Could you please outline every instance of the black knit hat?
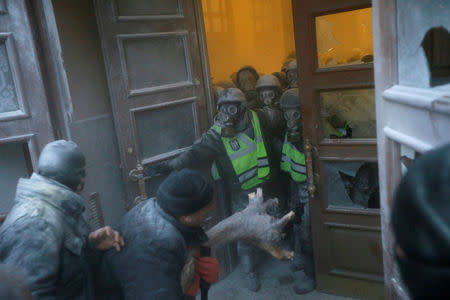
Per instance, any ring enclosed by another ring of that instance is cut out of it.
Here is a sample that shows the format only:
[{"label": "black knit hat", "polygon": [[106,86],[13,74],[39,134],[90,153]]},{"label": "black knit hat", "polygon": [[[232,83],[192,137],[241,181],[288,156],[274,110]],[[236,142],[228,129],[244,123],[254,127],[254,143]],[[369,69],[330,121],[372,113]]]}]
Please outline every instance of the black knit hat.
[{"label": "black knit hat", "polygon": [[397,257],[402,276],[414,299],[418,299],[425,295],[443,295],[450,296],[450,237],[450,144],[428,152],[415,161],[401,181],[396,191],[391,216],[391,221],[397,244],[405,253],[405,257]]},{"label": "black knit hat", "polygon": [[213,188],[211,184],[207,182],[199,172],[189,169],[181,169],[183,170],[173,172],[162,182],[157,191],[156,198],[159,205],[163,210],[172,215],[188,215],[198,211],[211,202],[213,198]]}]

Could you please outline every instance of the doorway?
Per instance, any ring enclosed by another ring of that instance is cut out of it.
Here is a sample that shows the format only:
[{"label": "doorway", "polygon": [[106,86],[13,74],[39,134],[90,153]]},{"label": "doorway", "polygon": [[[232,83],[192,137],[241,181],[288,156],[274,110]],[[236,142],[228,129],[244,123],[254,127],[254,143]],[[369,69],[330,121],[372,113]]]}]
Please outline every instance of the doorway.
[{"label": "doorway", "polygon": [[264,1],[260,0],[236,1],[218,1],[202,0],[202,6],[209,60],[210,80],[213,86],[227,87],[239,85],[235,75],[241,67],[252,66],[260,75],[281,72],[285,62],[296,58],[298,65],[298,85],[303,118],[303,133],[306,149],[310,149],[311,162],[307,167],[311,171],[308,180],[310,187],[310,208],[313,238],[316,276],[318,290],[339,295],[377,299],[383,298],[383,269],[380,218],[373,63],[372,11],[370,0],[352,1],[342,1],[338,4],[327,1]]},{"label": "doorway", "polygon": [[375,106],[373,63],[373,46],[371,1],[341,1],[335,4],[328,1],[295,1],[293,6],[297,55],[299,66],[299,89],[304,118],[304,137],[311,150],[313,178],[309,178],[312,192],[310,196],[311,214],[317,283],[318,289],[336,294],[373,299],[383,299],[383,270],[380,221]]},{"label": "doorway", "polygon": [[[350,189],[358,186],[358,173],[362,173],[368,181],[376,166],[376,139],[373,132],[373,69],[370,45],[371,33],[363,30],[363,46],[338,49],[344,42],[336,31],[332,40],[328,34],[333,28],[333,20],[320,21],[320,17],[336,15],[355,10],[355,23],[345,24],[351,18],[344,15],[344,32],[356,26],[369,30],[371,1],[365,0],[348,0],[337,3],[330,1],[250,0],[242,1],[230,0],[116,1],[95,0],[95,4],[119,144],[123,180],[127,183],[128,202],[130,206],[143,199],[153,195],[162,178],[150,178],[143,175],[143,168],[171,158],[189,149],[193,142],[212,125],[214,106],[209,87],[222,84],[236,85],[236,72],[242,67],[250,65],[260,74],[272,74],[282,76],[283,63],[297,59],[300,96],[304,118],[304,136],[309,143],[311,163],[307,164],[311,193],[310,197],[317,286],[319,290],[337,294],[366,297],[377,295],[382,288],[382,269],[379,212],[376,201],[357,201],[348,195]],[[335,184],[340,190],[341,197],[328,197],[332,188],[329,174],[334,174]],[[317,44],[316,24],[323,29],[326,42]],[[367,186],[366,194],[376,194],[370,191],[372,186]],[[334,60],[332,48],[337,53]]]}]

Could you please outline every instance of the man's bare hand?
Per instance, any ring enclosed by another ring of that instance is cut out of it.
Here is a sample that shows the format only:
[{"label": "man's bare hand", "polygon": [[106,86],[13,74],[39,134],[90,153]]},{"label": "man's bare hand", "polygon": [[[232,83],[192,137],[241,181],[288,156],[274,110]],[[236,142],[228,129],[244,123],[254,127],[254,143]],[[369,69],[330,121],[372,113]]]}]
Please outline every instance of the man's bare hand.
[{"label": "man's bare hand", "polygon": [[119,252],[122,246],[123,248],[125,244],[123,239],[118,232],[114,230],[109,226],[105,226],[95,231],[90,233],[88,238],[91,245],[98,250],[105,251],[110,249],[114,247]]}]

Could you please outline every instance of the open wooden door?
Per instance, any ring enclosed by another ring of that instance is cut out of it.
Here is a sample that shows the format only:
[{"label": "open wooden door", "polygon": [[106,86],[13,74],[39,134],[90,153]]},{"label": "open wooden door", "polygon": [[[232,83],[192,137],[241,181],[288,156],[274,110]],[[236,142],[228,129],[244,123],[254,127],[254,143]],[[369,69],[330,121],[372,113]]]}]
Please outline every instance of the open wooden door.
[{"label": "open wooden door", "polygon": [[0,223],[2,213],[7,213],[13,204],[17,180],[21,177],[28,177],[37,167],[39,153],[46,144],[54,139],[53,131],[50,121],[46,95],[43,83],[34,29],[37,25],[33,22],[32,13],[29,1],[19,0],[11,1],[1,0],[0,5],[0,192]]},{"label": "open wooden door", "polygon": [[439,145],[450,142],[450,2],[446,0],[373,0],[376,99],[377,111],[378,152],[380,170],[381,212],[386,299],[409,299],[407,291],[404,287],[394,260],[393,251],[395,243],[390,226],[390,209],[395,188],[408,165],[422,153]]},{"label": "open wooden door", "polygon": [[191,0],[94,0],[106,68],[117,135],[119,143],[123,177],[127,184],[128,200],[131,205],[137,196],[141,199],[152,195],[162,178],[149,179],[145,182],[142,173],[142,166],[168,159],[187,149],[208,127],[208,104],[207,80],[203,44],[203,35],[201,23],[201,10],[199,1]]},{"label": "open wooden door", "polygon": [[302,109],[308,166],[308,178],[310,194],[310,204],[317,286],[319,290],[335,294],[367,299],[383,299],[383,270],[377,174],[377,151],[373,71],[372,14],[370,0],[316,1],[300,0],[293,2],[294,23],[297,54],[300,98]]}]

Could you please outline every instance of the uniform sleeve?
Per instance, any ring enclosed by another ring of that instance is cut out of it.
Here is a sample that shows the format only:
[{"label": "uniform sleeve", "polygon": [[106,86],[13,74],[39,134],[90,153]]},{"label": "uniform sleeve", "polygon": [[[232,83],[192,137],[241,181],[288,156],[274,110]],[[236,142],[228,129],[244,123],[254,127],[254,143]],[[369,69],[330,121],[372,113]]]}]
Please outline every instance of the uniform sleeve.
[{"label": "uniform sleeve", "polygon": [[188,150],[169,162],[170,166],[175,170],[179,170],[183,168],[197,168],[199,163],[211,164],[218,152],[219,146],[220,136],[212,128],[202,135],[202,137],[193,144],[191,149]]},{"label": "uniform sleeve", "polygon": [[11,265],[23,272],[26,278],[26,282],[31,291],[33,299],[38,300],[51,300],[56,299],[56,282],[58,277],[60,262],[60,249],[62,245],[62,236],[59,230],[43,219],[39,218],[28,218],[21,218],[12,224],[3,232],[1,242],[3,245],[2,261],[7,264]]}]

